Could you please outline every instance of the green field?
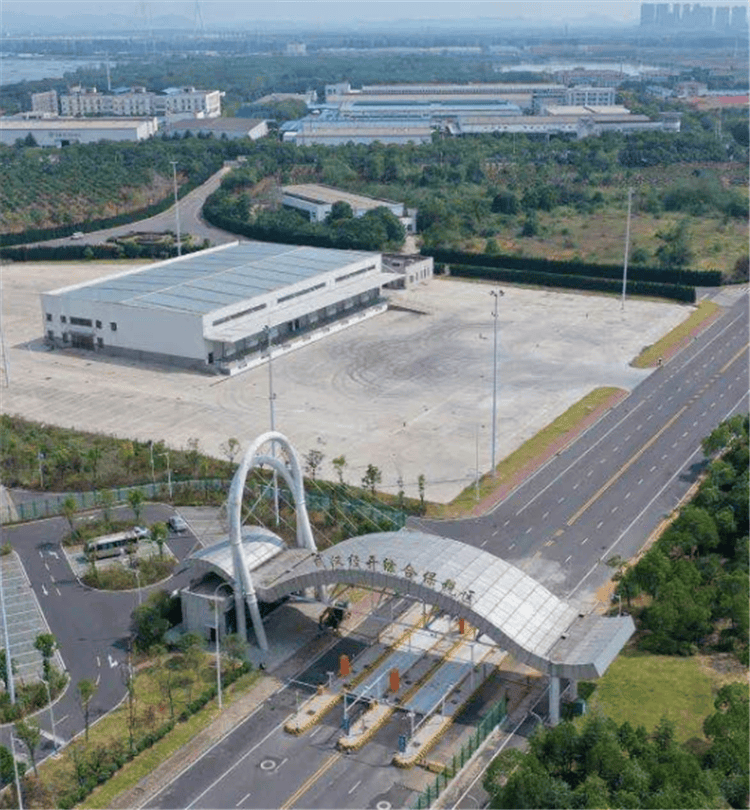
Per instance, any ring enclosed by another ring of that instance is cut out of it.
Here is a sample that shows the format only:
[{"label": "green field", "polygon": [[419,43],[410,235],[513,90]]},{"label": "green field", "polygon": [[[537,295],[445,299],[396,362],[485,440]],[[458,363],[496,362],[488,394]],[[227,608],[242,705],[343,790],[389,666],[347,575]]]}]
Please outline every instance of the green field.
[{"label": "green field", "polygon": [[650,732],[664,716],[675,723],[675,737],[682,742],[695,738],[703,739],[702,723],[714,710],[713,703],[715,693],[721,685],[720,676],[712,677],[702,668],[700,657],[676,657],[656,655],[627,649],[613,662],[605,674],[596,684],[596,688],[588,702],[588,712],[598,711],[614,720],[619,725],[628,720],[633,727],[642,725]]}]

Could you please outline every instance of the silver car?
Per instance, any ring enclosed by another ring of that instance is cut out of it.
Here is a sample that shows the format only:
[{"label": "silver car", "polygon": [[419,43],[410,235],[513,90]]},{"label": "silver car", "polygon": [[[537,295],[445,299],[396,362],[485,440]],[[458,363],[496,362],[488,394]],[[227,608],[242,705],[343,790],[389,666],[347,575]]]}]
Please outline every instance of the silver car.
[{"label": "silver car", "polygon": [[183,533],[188,531],[188,525],[182,517],[178,515],[173,515],[168,519],[167,524],[170,530],[175,533]]}]

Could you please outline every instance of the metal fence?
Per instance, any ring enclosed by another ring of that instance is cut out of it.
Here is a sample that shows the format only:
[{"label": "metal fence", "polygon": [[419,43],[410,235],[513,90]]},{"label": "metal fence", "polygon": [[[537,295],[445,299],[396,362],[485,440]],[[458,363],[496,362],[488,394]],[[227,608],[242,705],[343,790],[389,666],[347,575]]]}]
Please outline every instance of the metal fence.
[{"label": "metal fence", "polygon": [[[63,513],[63,503],[69,498],[74,498],[77,511],[100,508],[105,504],[115,506],[127,503],[128,494],[133,491],[141,491],[146,499],[155,500],[161,499],[165,500],[170,497],[170,486],[165,483],[153,483],[141,485],[109,489],[66,493],[27,501],[15,504],[16,517],[10,515],[4,516],[3,522],[10,523],[60,515]],[[196,480],[172,481],[171,488],[173,494],[188,490],[216,491],[227,490],[229,483],[226,479],[198,479]]]},{"label": "metal fence", "polygon": [[404,528],[406,520],[406,515],[403,510],[382,504],[361,499],[338,495],[334,497],[322,492],[306,492],[305,496],[307,505],[309,511],[327,511],[333,508],[337,511],[346,515],[364,517],[375,523],[388,522],[396,529]]},{"label": "metal fence", "polygon": [[469,739],[452,758],[451,762],[438,774],[434,782],[427,787],[417,798],[416,802],[411,806],[415,810],[423,810],[431,806],[473,755],[481,744],[489,735],[505,718],[507,714],[507,698],[494,705],[487,715],[482,719]]}]

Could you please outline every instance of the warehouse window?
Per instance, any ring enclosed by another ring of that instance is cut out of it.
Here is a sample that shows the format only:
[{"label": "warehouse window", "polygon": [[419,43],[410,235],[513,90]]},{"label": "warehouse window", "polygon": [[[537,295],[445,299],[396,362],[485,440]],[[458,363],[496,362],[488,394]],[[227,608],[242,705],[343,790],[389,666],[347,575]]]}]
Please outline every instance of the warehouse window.
[{"label": "warehouse window", "polygon": [[96,327],[97,329],[101,329],[102,327],[102,323],[100,320],[96,320]]},{"label": "warehouse window", "polygon": [[223,317],[212,322],[213,327],[224,323],[264,309],[267,305],[264,303],[257,306]]},{"label": "warehouse window", "polygon": [[97,345],[99,349],[103,348],[104,344],[103,338],[99,337],[98,339],[97,337]]},{"label": "warehouse window", "polygon": [[66,316],[61,314],[60,319],[62,323],[66,323],[67,321]]},{"label": "warehouse window", "polygon": [[364,268],[359,269],[338,277],[336,277],[336,283],[340,282],[376,269],[376,265],[371,265]]},{"label": "warehouse window", "polygon": [[325,283],[321,283],[311,287],[291,293],[278,299],[276,303],[281,303],[294,298],[325,288],[326,284]]},{"label": "warehouse window", "polygon": [[117,323],[115,322],[110,322],[110,327],[113,332],[117,331]]},{"label": "warehouse window", "polygon": [[52,330],[48,330],[47,332],[47,336],[50,341],[54,340],[54,331]]},{"label": "warehouse window", "polygon": [[71,316],[70,321],[71,325],[90,327],[92,326],[92,320],[90,319],[75,317]]},{"label": "warehouse window", "polygon": [[52,321],[52,314],[50,313],[46,313],[46,320],[48,321]]}]

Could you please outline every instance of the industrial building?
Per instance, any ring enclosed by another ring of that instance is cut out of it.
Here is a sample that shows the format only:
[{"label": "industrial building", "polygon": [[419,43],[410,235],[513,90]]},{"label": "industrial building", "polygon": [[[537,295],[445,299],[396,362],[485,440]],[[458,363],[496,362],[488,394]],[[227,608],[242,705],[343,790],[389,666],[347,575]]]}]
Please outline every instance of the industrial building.
[{"label": "industrial building", "polygon": [[162,131],[166,134],[183,136],[189,134],[206,136],[210,135],[216,138],[236,139],[247,138],[254,140],[264,137],[268,134],[268,121],[261,119],[237,118],[223,118],[201,118],[185,120],[173,121],[165,125]]},{"label": "industrial building", "polygon": [[320,184],[296,184],[282,187],[282,205],[305,212],[311,222],[320,222],[325,220],[336,202],[345,202],[351,207],[354,217],[360,217],[369,211],[382,207],[387,208],[400,220],[407,232],[416,232],[416,209],[409,211],[403,203],[351,193]]},{"label": "industrial building", "polygon": [[96,87],[90,88],[77,86],[69,89],[69,94],[60,96],[60,111],[63,116],[105,115],[116,116],[152,116],[169,117],[174,116],[211,118],[220,116],[222,92],[217,90],[207,91],[192,87],[168,88],[160,92],[147,91],[144,87],[119,88],[109,93],[100,93]]},{"label": "industrial building", "polygon": [[399,279],[399,273],[383,272],[381,254],[259,242],[236,242],[41,294],[41,305],[46,344],[52,347],[80,349],[211,372],[233,374],[264,361],[270,340],[274,353],[287,351],[384,311],[388,305],[382,295],[383,286]]},{"label": "industrial building", "polygon": [[10,145],[31,135],[39,146],[50,147],[60,147],[76,143],[86,144],[98,142],[102,140],[125,141],[139,141],[152,137],[158,130],[156,118],[106,118],[88,119],[53,117],[44,118],[4,117],[0,120],[0,143]]}]

